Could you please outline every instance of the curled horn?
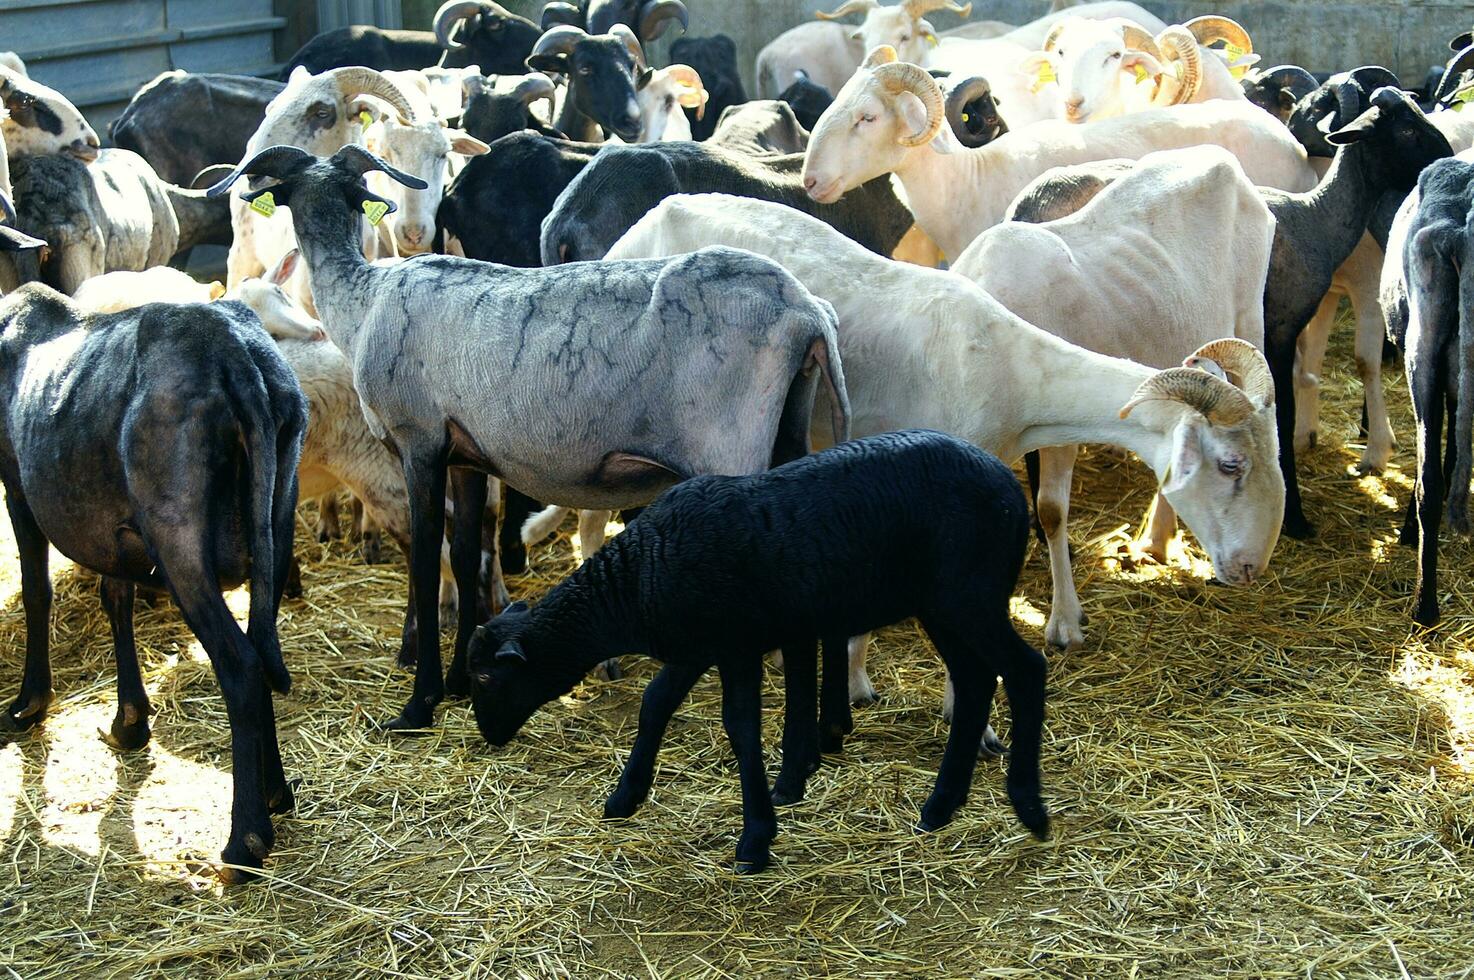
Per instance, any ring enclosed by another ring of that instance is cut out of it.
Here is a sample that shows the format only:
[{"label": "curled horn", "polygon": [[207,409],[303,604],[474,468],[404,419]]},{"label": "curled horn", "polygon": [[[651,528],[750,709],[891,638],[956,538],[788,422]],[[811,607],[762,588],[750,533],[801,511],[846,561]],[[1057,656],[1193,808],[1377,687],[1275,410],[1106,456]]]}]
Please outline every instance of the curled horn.
[{"label": "curled horn", "polygon": [[1460,51],[1447,65],[1434,97],[1434,104],[1440,106],[1462,86],[1464,72],[1474,69],[1474,44]]},{"label": "curled horn", "polygon": [[954,134],[964,146],[971,148],[983,145],[1008,131],[1006,123],[999,117],[997,126],[975,136],[963,119],[963,114],[968,104],[980,98],[991,95],[991,85],[984,76],[972,76],[953,85],[945,98],[945,117]]},{"label": "curled horn", "polygon": [[1401,89],[1401,83],[1396,74],[1382,66],[1363,66],[1352,70],[1349,74],[1352,80],[1356,82],[1368,96],[1378,89],[1387,86]]},{"label": "curled horn", "polygon": [[330,70],[327,74],[333,77],[340,92],[346,100],[360,94],[366,94],[377,97],[388,103],[399,117],[412,123],[420,120],[412,102],[403,89],[391,79],[376,70],[362,67],[344,67]]},{"label": "curled horn", "polygon": [[874,76],[880,80],[887,91],[894,93],[909,92],[921,100],[926,111],[926,124],[919,133],[901,138],[898,142],[907,147],[922,146],[934,139],[944,122],[944,100],[940,87],[934,78],[920,67],[909,63],[893,62],[874,67]]},{"label": "curled horn", "polygon": [[819,11],[814,15],[821,20],[837,20],[854,13],[866,13],[870,10],[879,6],[877,0],[845,0],[840,7],[828,12]]},{"label": "curled horn", "polygon": [[207,197],[217,197],[225,193],[242,176],[247,174],[282,179],[293,177],[315,161],[315,157],[299,147],[277,145],[262,150],[246,161],[233,168],[227,175],[205,192]]},{"label": "curled horn", "polygon": [[1291,93],[1297,102],[1302,98],[1315,90],[1319,84],[1308,71],[1298,65],[1280,65],[1263,72],[1260,77],[1271,84]]},{"label": "curled horn", "polygon": [[1466,31],[1459,34],[1449,41],[1449,49],[1454,52],[1458,52],[1474,44],[1474,31]]},{"label": "curled horn", "polygon": [[868,53],[861,66],[863,68],[873,68],[878,66],[897,62],[898,54],[894,47],[890,45],[879,45]]},{"label": "curled horn", "polygon": [[583,19],[576,4],[567,2],[563,0],[552,0],[543,9],[540,19],[540,28],[545,32],[559,25],[579,25]]},{"label": "curled horn", "polygon": [[[456,25],[496,5],[477,0],[449,0],[438,8],[433,21],[433,29],[437,43],[441,48],[450,49],[465,47],[460,41],[452,39],[451,34]],[[495,10],[505,13],[500,7]]]},{"label": "curled horn", "polygon": [[1205,47],[1220,39],[1233,45],[1247,54],[1253,53],[1252,41],[1246,29],[1232,19],[1216,15],[1207,15],[1191,19],[1183,26]]},{"label": "curled horn", "polygon": [[546,100],[549,104],[549,119],[555,110],[556,87],[550,78],[538,71],[521,77],[510,94],[521,101],[523,105],[529,107],[539,100]]},{"label": "curled horn", "polygon": [[610,27],[607,34],[618,39],[624,43],[636,66],[641,68],[645,67],[646,63],[644,51],[640,41],[631,28],[622,23],[616,23]]},{"label": "curled horn", "polygon": [[1168,104],[1175,105],[1190,102],[1197,94],[1202,82],[1202,52],[1194,36],[1182,27],[1169,26],[1157,38],[1159,47],[1169,60],[1180,62],[1182,68],[1176,93]]},{"label": "curled horn", "polygon": [[958,14],[962,19],[970,16],[972,6],[971,1],[961,6],[953,0],[904,0],[903,6],[909,16],[914,20],[919,19],[936,10],[945,10]]},{"label": "curled horn", "polygon": [[1138,406],[1149,401],[1175,401],[1183,404],[1203,415],[1214,426],[1231,427],[1239,425],[1253,416],[1255,408],[1244,391],[1204,370],[1183,367],[1164,370],[1151,376],[1139,386],[1129,402],[1119,410],[1119,416],[1124,419]]},{"label": "curled horn", "polygon": [[1163,60],[1161,48],[1157,47],[1157,40],[1144,28],[1127,20],[1118,21],[1121,27],[1121,40],[1125,41],[1128,49],[1150,55],[1159,61]]},{"label": "curled horn", "polygon": [[[709,95],[699,74],[693,67],[683,64],[676,64],[664,69],[665,74],[691,93],[677,97],[682,105],[696,110],[696,118],[699,120],[703,118]],[[688,103],[694,99],[694,104]]]},{"label": "curled horn", "polygon": [[574,45],[591,36],[580,27],[573,25],[559,25],[545,32],[537,41],[527,60],[550,54],[569,55]]},{"label": "curled horn", "polygon": [[641,7],[638,35],[646,41],[653,41],[663,36],[672,21],[679,21],[683,34],[689,28],[689,15],[684,3],[679,0],[647,0]]},{"label": "curled horn", "polygon": [[1223,338],[1202,346],[1184,361],[1184,366],[1193,367],[1197,360],[1210,360],[1222,368],[1232,382],[1245,393],[1254,404],[1262,407],[1274,403],[1274,386],[1270,369],[1264,356],[1253,344],[1238,338]]},{"label": "curled horn", "polygon": [[1344,80],[1334,85],[1338,109],[1333,121],[1333,128],[1347,125],[1362,113],[1362,99],[1358,87],[1348,80]]}]

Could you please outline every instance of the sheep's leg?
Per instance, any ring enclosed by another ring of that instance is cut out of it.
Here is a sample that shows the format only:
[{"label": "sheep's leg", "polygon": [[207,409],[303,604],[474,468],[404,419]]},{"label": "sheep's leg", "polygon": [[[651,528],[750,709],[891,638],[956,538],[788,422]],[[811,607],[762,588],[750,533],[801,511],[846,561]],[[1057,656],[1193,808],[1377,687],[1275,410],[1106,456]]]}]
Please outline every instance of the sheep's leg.
[{"label": "sheep's leg", "polygon": [[1296,396],[1294,382],[1295,334],[1275,336],[1270,327],[1266,327],[1266,353],[1274,383],[1277,434],[1280,446],[1280,465],[1286,488],[1285,514],[1282,527],[1285,534],[1294,539],[1307,539],[1315,536],[1315,529],[1304,516],[1295,464],[1294,431],[1296,416]]},{"label": "sheep's leg", "polygon": [[[1007,755],[1007,749],[997,735],[989,720],[993,701],[996,695],[997,677],[993,676],[987,686],[988,696],[984,704],[984,726],[979,753],[980,757],[998,758]],[[945,721],[951,723],[955,706],[955,691],[949,674],[945,682],[942,714]]]},{"label": "sheep's leg", "polygon": [[373,514],[366,509],[362,501],[355,496],[351,498],[350,511],[352,518],[351,526],[356,529],[359,540],[359,552],[365,564],[377,564],[383,561],[384,537],[382,526]]},{"label": "sheep's leg", "polygon": [[132,583],[104,575],[99,582],[100,599],[110,623],[118,672],[117,681],[118,706],[107,740],[110,745],[119,750],[136,750],[147,744],[150,734],[148,719],[151,712],[151,706],[142,682],[135,641],[133,623],[135,588]]},{"label": "sheep's leg", "polygon": [[26,660],[20,691],[12,706],[0,717],[0,734],[26,731],[41,722],[53,698],[51,665],[49,659],[49,620],[52,598],[52,589],[49,573],[48,543],[15,481],[7,479],[5,483],[6,501],[19,552],[26,628]]},{"label": "sheep's leg", "polygon": [[1385,335],[1385,324],[1379,301],[1374,297],[1359,297],[1356,307],[1357,330],[1355,344],[1355,356],[1364,391],[1367,434],[1366,447],[1356,468],[1359,473],[1382,473],[1389,462],[1396,439],[1390,423],[1381,378],[1382,352]]},{"label": "sheep's leg", "polygon": [[820,718],[819,749],[825,753],[837,753],[843,750],[843,739],[854,730],[847,663],[850,639],[842,636],[823,637],[823,676]]},{"label": "sheep's leg", "polygon": [[1143,536],[1138,543],[1142,551],[1160,564],[1166,564],[1169,544],[1176,530],[1176,521],[1175,512],[1165,497],[1159,493],[1155,497]]},{"label": "sheep's leg", "polygon": [[866,662],[870,638],[870,634],[865,634],[850,638],[848,645],[848,691],[851,704],[866,704],[878,701],[878,695],[866,671]]},{"label": "sheep's leg", "polygon": [[318,541],[324,543],[341,535],[340,514],[338,496],[336,492],[331,492],[319,499],[319,516],[317,524],[317,533]]},{"label": "sheep's leg", "polygon": [[725,729],[737,760],[743,799],[743,831],[736,849],[736,871],[747,874],[761,872],[769,863],[770,845],[777,833],[777,821],[764,764],[761,741],[761,658],[756,656],[736,656],[720,664],[723,697],[722,714]]},{"label": "sheep's leg", "polygon": [[438,590],[441,545],[444,534],[444,515],[447,468],[444,447],[429,449],[405,446],[400,449],[410,507],[411,540],[410,555],[410,579],[413,591],[416,628],[416,668],[413,693],[398,716],[385,724],[389,730],[427,729],[433,722],[434,709],[444,697],[445,691],[440,661]]},{"label": "sheep's leg", "polygon": [[985,700],[987,671],[973,644],[964,639],[966,634],[954,630],[943,620],[923,615],[921,623],[947,667],[951,683],[957,692],[949,734],[933,790],[921,811],[919,829],[925,832],[937,830],[951,821],[956,811],[966,800],[971,784],[986,722],[983,705],[992,701],[990,697]]},{"label": "sheep's leg", "polygon": [[1439,450],[1439,443],[1444,421],[1444,400],[1428,378],[1410,374],[1409,381],[1412,388],[1418,439],[1418,470],[1414,492],[1416,500],[1419,535],[1419,557],[1415,595],[1414,619],[1423,626],[1435,626],[1440,618],[1437,594],[1437,561],[1438,535],[1444,500],[1443,476]]},{"label": "sheep's leg", "polygon": [[1006,779],[1008,794],[1019,820],[1039,839],[1046,839],[1049,828],[1049,815],[1040,795],[1039,763],[1045,702],[1046,659],[1019,636],[1006,619],[996,630],[998,666],[1010,702],[1012,743]]},{"label": "sheep's leg", "polygon": [[401,645],[396,660],[401,667],[414,667],[418,658],[418,642],[415,615],[416,604],[412,577],[407,588],[407,599],[402,628]]},{"label": "sheep's leg", "polygon": [[1038,450],[1026,453],[1024,457],[1026,474],[1029,490],[1030,502],[1032,507],[1031,526],[1037,541],[1041,544],[1047,543],[1038,515],[1038,494],[1040,475],[1040,463]]},{"label": "sheep's leg", "polygon": [[529,516],[541,509],[537,502],[508,485],[499,536],[500,540],[502,571],[507,574],[519,574],[525,571],[527,566],[527,554],[526,547],[521,539],[521,530]]},{"label": "sheep's leg", "polygon": [[1070,488],[1074,463],[1079,447],[1069,446],[1040,449],[1041,466],[1038,513],[1048,543],[1053,593],[1050,613],[1046,629],[1046,636],[1048,644],[1063,649],[1075,649],[1083,644],[1086,619],[1076,591],[1071,564],[1067,528]]},{"label": "sheep's leg", "polygon": [[446,693],[458,698],[469,696],[470,685],[467,667],[467,651],[470,639],[476,629],[480,607],[480,579],[482,524],[488,491],[487,476],[484,472],[456,466],[451,472],[452,491],[454,495],[454,527],[451,548],[451,561],[458,594],[457,631],[453,657],[445,682]]},{"label": "sheep's leg", "polygon": [[301,575],[301,568],[299,560],[294,555],[290,561],[284,581],[284,595],[289,598],[301,598],[304,594]]},{"label": "sheep's leg", "polygon": [[[785,702],[781,768],[772,788],[772,802],[777,805],[791,805],[804,799],[807,778],[818,770],[820,759],[820,732],[815,720],[818,696],[818,642],[814,637],[795,643],[785,644],[783,649]],[[841,699],[847,701],[842,692]]]},{"label": "sheep's leg", "polygon": [[606,539],[606,526],[611,516],[611,512],[606,510],[580,510],[578,514],[578,531],[583,559],[587,560],[590,556],[601,548]]},{"label": "sheep's leg", "polygon": [[1330,334],[1343,293],[1333,289],[1326,293],[1316,311],[1297,339],[1296,361],[1294,371],[1296,392],[1295,447],[1297,451],[1304,452],[1317,445],[1320,410],[1320,381]]},{"label": "sheep's leg", "polygon": [[668,664],[662,668],[647,686],[643,695],[635,742],[616,788],[605,802],[604,818],[620,818],[632,816],[646,799],[652,782],[656,758],[671,717],[705,671],[706,667],[683,664]]}]

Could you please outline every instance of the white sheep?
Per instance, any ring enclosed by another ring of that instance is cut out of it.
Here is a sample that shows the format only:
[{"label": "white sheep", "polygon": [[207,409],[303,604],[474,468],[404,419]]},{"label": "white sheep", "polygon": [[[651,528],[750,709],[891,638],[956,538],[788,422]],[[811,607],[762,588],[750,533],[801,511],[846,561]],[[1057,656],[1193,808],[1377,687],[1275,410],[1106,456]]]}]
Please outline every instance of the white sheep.
[{"label": "white sheep", "polygon": [[63,152],[87,163],[97,158],[100,147],[98,135],[79,110],[59,92],[30,78],[25,72],[23,63],[19,71],[9,66],[0,65],[0,102],[8,107],[9,113],[0,119],[0,131],[4,137],[6,152],[10,158]]},{"label": "white sheep", "polygon": [[871,55],[816,124],[804,161],[804,184],[811,199],[828,204],[863,183],[890,171],[900,179],[917,222],[951,260],[956,258],[977,235],[1001,220],[1010,202],[1027,183],[1051,167],[1116,158],[1136,159],[1154,151],[1203,144],[1218,144],[1237,156],[1253,183],[1295,191],[1309,190],[1317,181],[1304,150],[1282,124],[1246,101],[1218,101],[1150,110],[1083,126],[1056,121],[1039,122],[976,149],[963,149],[944,122],[944,97],[935,79],[918,66],[895,62],[892,51],[881,49]]}]

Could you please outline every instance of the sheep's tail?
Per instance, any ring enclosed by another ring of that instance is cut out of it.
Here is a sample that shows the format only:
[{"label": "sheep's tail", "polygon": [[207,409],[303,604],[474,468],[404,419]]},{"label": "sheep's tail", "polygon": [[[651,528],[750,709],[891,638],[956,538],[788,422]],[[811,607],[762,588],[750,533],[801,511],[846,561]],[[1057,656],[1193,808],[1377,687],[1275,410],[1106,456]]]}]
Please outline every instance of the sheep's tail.
[{"label": "sheep's tail", "polygon": [[814,341],[810,348],[805,370],[811,366],[817,366],[830,397],[832,427],[836,444],[850,439],[851,411],[839,351],[837,332],[837,315],[827,302],[821,301],[826,308],[827,315],[822,337]]},{"label": "sheep's tail", "polygon": [[551,505],[538,512],[531,515],[525,520],[520,531],[521,540],[524,546],[530,547],[539,543],[555,532],[569,512],[568,508],[556,505]]},{"label": "sheep's tail", "polygon": [[1469,260],[1474,258],[1468,243],[1474,240],[1474,211],[1470,212],[1463,235],[1459,236],[1458,247],[1442,258],[1447,264],[1446,274],[1456,277],[1458,284],[1458,341],[1459,345],[1456,419],[1449,420],[1449,425],[1456,425],[1454,448],[1456,456],[1448,488],[1450,525],[1467,534],[1469,530],[1468,502],[1470,493],[1471,471],[1474,467],[1474,270],[1468,267]]}]

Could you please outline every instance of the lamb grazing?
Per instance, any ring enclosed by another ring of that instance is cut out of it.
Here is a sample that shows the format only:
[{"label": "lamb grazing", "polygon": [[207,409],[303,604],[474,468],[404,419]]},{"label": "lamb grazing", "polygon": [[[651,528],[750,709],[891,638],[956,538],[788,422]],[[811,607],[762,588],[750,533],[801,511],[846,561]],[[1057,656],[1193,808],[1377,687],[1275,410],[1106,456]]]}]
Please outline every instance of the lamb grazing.
[{"label": "lamb grazing", "polygon": [[38,253],[16,253],[14,263],[0,263],[0,285],[10,289],[23,282],[42,281],[65,293],[73,293],[85,280],[114,270],[140,271],[167,263],[173,256],[199,243],[228,241],[228,212],[220,202],[207,200],[202,192],[187,190],[160,180],[144,160],[127,150],[107,149],[90,166],[68,156],[39,156],[16,159],[13,174],[21,228],[50,244],[49,254],[43,261]]},{"label": "lamb grazing", "polygon": [[289,62],[282,76],[287,78],[299,67],[316,74],[343,67],[404,70],[439,66],[456,68],[477,64],[488,74],[515,74],[523,71],[523,63],[541,33],[537,25],[490,0],[446,0],[435,13],[432,32],[381,29],[373,26],[356,25],[318,34],[303,45]]},{"label": "lamb grazing", "polygon": [[[721,672],[723,723],[738,763],[743,802],[743,830],[736,849],[736,871],[753,874],[766,868],[777,826],[774,802],[796,802],[819,761],[818,731],[814,725],[815,642],[823,639],[826,665],[848,637],[916,616],[947,666],[959,695],[934,790],[922,808],[918,830],[933,831],[949,823],[968,795],[998,676],[1002,676],[1013,715],[1013,746],[1007,774],[1008,796],[1020,821],[1041,840],[1050,827],[1038,770],[1045,692],[1045,658],[1020,638],[1009,617],[1009,602],[1022,565],[1028,534],[1027,502],[1008,468],[986,452],[938,432],[905,431],[856,440],[752,477],[698,476],[667,491],[619,536],[529,610],[519,603],[476,630],[471,652],[472,699],[479,730],[491,745],[505,745],[538,708],[566,693],[601,659],[639,651],[665,664],[645,691],[634,749],[604,815],[628,818],[647,798],[660,741],[675,710],[698,678],[713,665]],[[784,648],[788,715],[782,767],[771,796],[762,755],[760,723],[762,660],[766,650]]]},{"label": "lamb grazing", "polygon": [[[820,22],[803,24],[779,35],[760,51],[756,61],[755,74],[759,98],[781,98],[780,93],[800,75],[830,92],[838,91],[859,65],[865,53],[880,45],[893,45],[907,60],[923,64],[938,41],[937,33],[925,16],[936,10],[949,10],[965,18],[970,15],[972,3],[960,5],[950,0],[906,0],[895,6],[883,6],[876,0],[845,0],[836,10],[816,13]],[[853,30],[833,21],[858,13],[864,15],[861,24]]]},{"label": "lamb grazing", "polygon": [[58,92],[10,68],[0,67],[0,102],[8,112],[8,116],[0,120],[7,153],[11,160],[24,156],[43,155],[61,152],[87,163],[97,158],[100,146],[97,134],[75,106]]},{"label": "lamb grazing", "polygon": [[[1468,500],[1474,447],[1474,366],[1474,280],[1466,273],[1474,256],[1474,153],[1466,151],[1455,158],[1433,162],[1420,174],[1417,188],[1402,206],[1391,229],[1382,283],[1383,305],[1388,317],[1388,334],[1402,350],[1417,431],[1418,468],[1415,487],[1401,535],[1402,544],[1418,546],[1418,570],[1413,619],[1430,628],[1440,620],[1437,586],[1438,536],[1446,492],[1450,524],[1457,533],[1469,534]],[[1446,450],[1442,446],[1446,410],[1448,430]]]},{"label": "lamb grazing", "polygon": [[140,88],[108,129],[112,145],[137,153],[147,161],[162,179],[181,186],[192,186],[195,176],[211,165],[243,159],[248,138],[261,124],[268,105],[285,87],[279,82],[251,77],[220,74],[195,74],[173,69],[162,73]]},{"label": "lamb grazing", "polygon": [[[857,436],[908,426],[928,426],[951,432],[1008,461],[1046,447],[1102,442],[1135,451],[1158,476],[1160,491],[1209,554],[1217,578],[1240,586],[1262,576],[1278,537],[1285,491],[1277,466],[1270,378],[1263,356],[1249,344],[1229,337],[1185,353],[1215,362],[1233,383],[1197,370],[1152,368],[1082,349],[1030,325],[961,275],[887,261],[857,246],[821,222],[771,203],[716,195],[667,198],[609,251],[610,259],[676,255],[717,243],[742,248],[776,259],[815,294],[833,303],[839,316],[839,339]],[[1050,553],[1057,594],[1074,595],[1068,556]],[[874,697],[860,660],[850,681],[852,697]],[[813,418],[816,442],[830,442],[822,409]],[[1051,640],[1065,632],[1072,609],[1052,618]],[[1070,378],[1069,385],[1040,385],[1039,378]]]},{"label": "lamb grazing", "polygon": [[521,270],[445,256],[424,256],[391,265],[370,265],[362,256],[355,231],[364,204],[387,203],[363,187],[362,174],[377,169],[412,187],[425,184],[350,144],[325,161],[294,147],[272,147],[243,164],[210,192],[221,194],[244,173],[272,181],[246,197],[272,193],[283,203],[294,202],[293,219],[325,330],[349,359],[371,431],[390,444],[402,461],[410,500],[412,585],[419,634],[415,693],[390,728],[425,728],[448,687],[441,673],[435,591],[448,467],[455,466],[452,560],[459,591],[460,622],[448,690],[466,692],[465,651],[472,629],[488,471],[534,498],[587,508],[642,506],[673,482],[702,473],[747,474],[804,454],[813,399],[822,378],[832,399],[836,431],[845,432],[849,419],[830,306],[813,299],[793,278],[769,260],[720,248],[681,259]]},{"label": "lamb grazing", "polygon": [[1319,85],[1314,76],[1304,69],[1295,65],[1280,65],[1265,69],[1253,68],[1241,79],[1240,83],[1247,100],[1284,122],[1288,122],[1290,115],[1298,101],[1315,90]]},{"label": "lamb grazing", "polygon": [[[1018,317],[1081,347],[1159,368],[1173,367],[1226,330],[1257,348],[1263,348],[1265,283],[1276,220],[1231,153],[1214,145],[1147,154],[1134,168],[1075,214],[1042,224],[1006,221],[980,234],[951,268],[974,281]],[[1045,638],[1052,645],[1069,649],[1084,643],[1083,612],[1073,591],[1067,525],[1075,446],[1041,449],[1037,510],[1049,546],[1054,592]],[[1162,563],[1176,523],[1170,504],[1159,493],[1145,537],[1144,551]],[[1201,248],[1203,229],[1212,228],[1214,248]]]},{"label": "lamb grazing", "polygon": [[1114,158],[1138,158],[1152,151],[1210,143],[1233,151],[1254,183],[1291,190],[1309,190],[1317,181],[1303,150],[1281,125],[1242,99],[1149,110],[1084,126],[1052,121],[1012,130],[1008,137],[971,150],[960,148],[945,122],[945,99],[935,79],[918,66],[895,62],[893,51],[879,49],[841,91],[812,134],[804,162],[803,183],[813,201],[831,204],[855,186],[893,171],[900,179],[917,222],[949,259],[955,259],[977,235],[1000,221],[1010,201],[1033,179],[1051,167]]},{"label": "lamb grazing", "polygon": [[[1246,29],[1226,17],[1206,16],[1164,29],[1156,37],[1129,21],[1104,22],[1077,18],[1062,19],[1045,40],[1043,51],[1025,62],[1025,69],[1039,76],[1056,78],[1060,109],[1055,117],[1078,123],[1102,120],[1148,108],[1224,99],[1246,99],[1238,77],[1258,60]],[[1220,40],[1226,44],[1224,49],[1209,47]]]},{"label": "lamb grazing", "polygon": [[623,233],[666,196],[679,193],[723,192],[775,201],[819,217],[869,249],[890,256],[914,221],[883,175],[843,200],[817,204],[804,193],[800,172],[806,158],[799,156],[757,158],[710,144],[676,143],[608,148],[599,152],[565,188],[541,226],[541,254],[544,265],[599,259]]},{"label": "lamb grazing", "polygon": [[[570,89],[553,126],[576,140],[598,140],[601,133],[614,135],[628,143],[640,140],[642,115],[636,92],[647,84],[651,76],[639,38],[626,25],[616,22],[607,34],[592,35],[575,26],[561,25],[553,28],[540,37],[526,63],[533,70],[566,75]],[[678,3],[662,7],[662,18],[686,18],[684,6]]]},{"label": "lamb grazing", "polygon": [[682,37],[674,42],[669,50],[672,62],[690,65],[701,77],[709,98],[703,114],[691,109],[687,114],[693,140],[703,141],[711,137],[722,114],[730,107],[741,106],[749,101],[737,66],[735,45],[732,39],[723,33],[705,38]]},{"label": "lamb grazing", "polygon": [[468,76],[463,81],[465,102],[460,119],[460,129],[488,145],[503,136],[530,128],[546,135],[562,136],[544,125],[530,107],[541,101],[547,101],[548,118],[552,119],[556,89],[551,79],[539,72],[526,75],[489,78],[480,75]]},{"label": "lamb grazing", "polygon": [[[270,695],[290,685],[277,634],[276,617],[292,545],[298,452],[307,418],[301,390],[253,314],[239,304],[154,304],[126,313],[89,316],[47,286],[30,283],[0,301],[0,473],[20,555],[27,635],[25,668],[19,696],[0,717],[0,726],[16,733],[39,725],[53,696],[48,641],[51,594],[47,554],[50,546],[101,576],[101,601],[110,621],[118,666],[118,708],[109,735],[117,749],[138,749],[148,741],[150,704],[140,675],[131,619],[136,586],[169,591],[215,668],[230,719],[234,792],[222,877],[237,882],[261,867],[275,840],[270,814],[292,810],[294,797],[282,769]],[[220,592],[250,580],[249,626],[242,634]]]}]

